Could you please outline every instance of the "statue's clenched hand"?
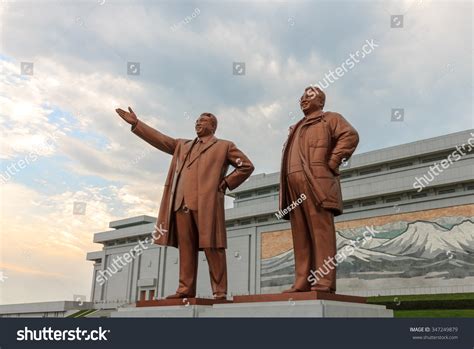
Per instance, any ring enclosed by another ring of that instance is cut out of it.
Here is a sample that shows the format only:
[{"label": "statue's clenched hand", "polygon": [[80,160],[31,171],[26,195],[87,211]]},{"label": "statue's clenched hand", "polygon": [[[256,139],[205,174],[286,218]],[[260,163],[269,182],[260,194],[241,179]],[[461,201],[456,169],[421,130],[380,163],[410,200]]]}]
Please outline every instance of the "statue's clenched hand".
[{"label": "statue's clenched hand", "polygon": [[128,107],[129,112],[119,108],[115,110],[119,116],[123,119],[128,123],[132,125],[135,125],[138,121],[138,119],[136,115],[130,107]]},{"label": "statue's clenched hand", "polygon": [[226,189],[228,188],[227,183],[223,178],[219,186],[218,190],[223,193],[225,193]]}]

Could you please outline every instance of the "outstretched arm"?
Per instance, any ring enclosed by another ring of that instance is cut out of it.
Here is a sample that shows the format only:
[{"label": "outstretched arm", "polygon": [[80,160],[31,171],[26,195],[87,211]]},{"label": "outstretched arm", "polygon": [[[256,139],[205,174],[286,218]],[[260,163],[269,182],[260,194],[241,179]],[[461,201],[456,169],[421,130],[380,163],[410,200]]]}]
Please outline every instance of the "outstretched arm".
[{"label": "outstretched arm", "polygon": [[128,123],[132,126],[131,131],[147,142],[162,151],[172,155],[174,152],[177,144],[177,140],[162,133],[144,123],[145,122],[140,121],[136,115],[130,107],[128,107],[129,112],[122,109],[116,109],[117,114]]}]

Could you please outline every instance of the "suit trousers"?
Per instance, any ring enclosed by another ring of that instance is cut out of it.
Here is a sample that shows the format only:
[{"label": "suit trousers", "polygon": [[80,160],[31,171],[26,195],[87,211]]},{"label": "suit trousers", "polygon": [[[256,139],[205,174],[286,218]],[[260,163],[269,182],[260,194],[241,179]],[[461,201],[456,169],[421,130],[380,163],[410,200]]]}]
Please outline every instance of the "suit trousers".
[{"label": "suit trousers", "polygon": [[331,289],[336,290],[336,268],[334,263],[329,262],[330,258],[334,261],[334,257],[336,253],[336,239],[333,212],[323,208],[316,203],[312,195],[303,171],[299,171],[288,174],[288,185],[290,201],[296,203],[303,193],[306,198],[301,203],[290,211],[290,219],[291,225],[295,259],[295,277],[294,288],[303,291],[308,291],[311,286],[308,279],[312,270],[317,274],[317,284],[330,287]]},{"label": "suit trousers", "polygon": [[[196,290],[198,267],[199,237],[199,232],[197,227],[198,217],[198,211],[190,210],[184,206],[175,212],[176,224],[176,229],[178,241],[179,259],[179,284],[177,292],[191,296],[196,296]],[[224,248],[203,248],[208,262],[212,290],[213,294],[220,293],[227,293],[227,276],[226,253]]]}]

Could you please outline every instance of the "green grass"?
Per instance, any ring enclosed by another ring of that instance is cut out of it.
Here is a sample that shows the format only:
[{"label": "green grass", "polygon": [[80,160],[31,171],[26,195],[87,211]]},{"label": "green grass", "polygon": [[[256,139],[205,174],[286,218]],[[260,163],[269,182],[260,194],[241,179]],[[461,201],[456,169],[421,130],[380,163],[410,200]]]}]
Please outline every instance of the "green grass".
[{"label": "green grass", "polygon": [[90,314],[96,311],[98,309],[84,309],[86,310],[81,310],[66,317],[70,318],[74,318],[85,317],[85,316]]},{"label": "green grass", "polygon": [[455,294],[436,294],[414,295],[402,295],[382,296],[368,297],[366,303],[384,305],[389,309],[394,310],[394,317],[399,318],[450,318],[455,317],[474,318],[474,293],[459,293]]},{"label": "green grass", "polygon": [[402,301],[432,301],[441,300],[439,301],[448,300],[474,300],[474,293],[457,293],[455,294],[438,294],[416,295],[403,295],[383,296],[367,297],[367,303],[381,303]]},{"label": "green grass", "polygon": [[474,318],[474,309],[448,309],[444,310],[435,309],[431,310],[394,310],[394,318]]}]

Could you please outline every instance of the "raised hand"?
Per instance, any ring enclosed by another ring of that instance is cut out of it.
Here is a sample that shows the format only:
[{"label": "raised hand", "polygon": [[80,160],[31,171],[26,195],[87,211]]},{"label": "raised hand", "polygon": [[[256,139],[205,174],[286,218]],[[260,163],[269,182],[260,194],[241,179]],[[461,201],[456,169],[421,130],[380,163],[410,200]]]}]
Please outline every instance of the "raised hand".
[{"label": "raised hand", "polygon": [[138,119],[136,115],[130,107],[128,107],[129,112],[119,108],[115,110],[120,117],[128,123],[132,125],[136,124],[138,121]]}]

